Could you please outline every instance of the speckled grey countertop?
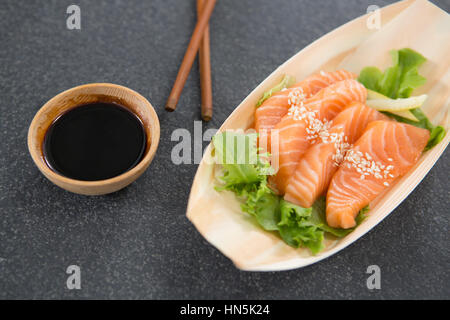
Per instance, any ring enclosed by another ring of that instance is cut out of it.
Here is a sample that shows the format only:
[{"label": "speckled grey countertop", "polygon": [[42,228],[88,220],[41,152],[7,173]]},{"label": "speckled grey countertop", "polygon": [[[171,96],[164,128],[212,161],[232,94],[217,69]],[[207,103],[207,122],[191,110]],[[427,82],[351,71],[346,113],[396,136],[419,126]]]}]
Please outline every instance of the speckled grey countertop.
[{"label": "speckled grey countertop", "polygon": [[[170,140],[172,131],[182,126],[193,132],[194,121],[199,119],[199,75],[195,64],[188,80],[176,112],[168,114],[163,108],[195,23],[195,0],[75,1],[81,8],[81,31],[66,30],[66,9],[73,1],[1,0],[0,5],[0,244],[0,298],[151,298],[155,299],[248,298],[322,299],[351,298],[385,299],[392,298],[450,298],[449,203],[449,150],[445,153],[419,186],[392,214],[359,241],[332,257],[304,269],[275,273],[254,273],[238,271],[231,262],[205,241],[184,216],[190,187],[197,165],[174,165],[170,160],[171,149],[177,143]],[[159,150],[148,171],[127,189],[106,196],[89,197],[72,194],[53,185],[40,174],[28,154],[26,140],[28,127],[36,111],[49,99],[65,89],[90,82],[112,82],[130,87],[147,97],[155,107],[161,121],[161,138]],[[380,0],[263,1],[247,0],[219,0],[211,22],[212,67],[215,111],[213,120],[202,128],[217,128],[246,95],[280,64],[314,40],[342,24],[364,13],[370,3],[383,6],[389,2]],[[81,266],[82,290],[66,289],[66,267],[72,264]],[[366,288],[366,268],[373,263],[381,267],[381,289],[371,291]],[[450,11],[450,0],[434,1],[445,10]]]}]

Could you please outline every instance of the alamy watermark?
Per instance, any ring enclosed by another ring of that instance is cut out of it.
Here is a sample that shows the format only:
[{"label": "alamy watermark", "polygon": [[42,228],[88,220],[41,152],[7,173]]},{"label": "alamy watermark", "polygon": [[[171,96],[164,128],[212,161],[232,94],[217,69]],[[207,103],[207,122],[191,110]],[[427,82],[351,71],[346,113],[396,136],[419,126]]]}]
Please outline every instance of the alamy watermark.
[{"label": "alamy watermark", "polygon": [[202,121],[194,121],[194,132],[193,137],[190,131],[184,128],[178,128],[173,131],[171,135],[171,142],[179,142],[172,148],[171,155],[171,162],[177,165],[182,164],[198,164],[201,162],[203,155],[203,142],[211,141],[212,138],[218,130],[213,128],[207,130],[203,133]]},{"label": "alamy watermark", "polygon": [[66,13],[70,15],[66,18],[66,25],[67,29],[72,30],[80,30],[81,28],[81,10],[79,6],[74,4],[67,7]]},{"label": "alamy watermark", "polygon": [[371,275],[367,278],[366,285],[369,290],[380,289],[381,289],[381,270],[379,266],[377,265],[371,265],[367,267],[366,273]]},{"label": "alamy watermark", "polygon": [[71,290],[75,289],[80,290],[81,288],[81,270],[79,266],[75,265],[71,265],[67,267],[66,272],[69,276],[66,281],[66,283],[67,289]]},{"label": "alamy watermark", "polygon": [[381,11],[379,6],[375,5],[371,5],[367,7],[367,12],[369,15],[366,21],[366,25],[369,30],[380,30],[381,28]]},{"label": "alamy watermark", "polygon": [[[221,141],[224,150],[232,151],[224,153],[222,158],[214,157],[205,157],[204,161],[210,164],[216,163],[221,164],[255,164],[262,158],[267,158],[268,143],[266,139],[258,141],[258,135],[254,129],[243,130],[238,128],[237,130],[226,130],[227,132],[236,133],[232,135],[222,135],[223,142]],[[219,129],[211,128],[203,132],[202,121],[194,121],[194,127],[193,134],[188,129],[182,128],[178,128],[173,131],[171,135],[171,141],[177,143],[172,147],[171,154],[171,160],[174,165],[188,164],[199,164],[202,160],[205,151],[203,148],[203,142],[210,142]],[[270,132],[262,130],[259,134],[266,134],[270,135],[271,147],[271,156],[270,160],[272,169],[266,173],[271,174],[278,169],[278,149],[279,145],[278,140],[278,130],[270,130]]]}]

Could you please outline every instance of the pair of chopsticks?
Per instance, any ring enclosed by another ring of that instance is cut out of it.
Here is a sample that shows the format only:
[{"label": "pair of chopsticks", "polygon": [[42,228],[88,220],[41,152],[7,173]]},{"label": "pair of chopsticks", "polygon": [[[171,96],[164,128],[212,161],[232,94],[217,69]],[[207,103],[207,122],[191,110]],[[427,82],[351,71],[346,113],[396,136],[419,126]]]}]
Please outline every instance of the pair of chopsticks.
[{"label": "pair of chopsticks", "polygon": [[173,87],[166,104],[166,110],[171,112],[175,110],[182,91],[197,53],[199,50],[200,77],[201,79],[202,117],[205,121],[209,121],[212,116],[212,96],[211,73],[210,53],[209,32],[208,22],[217,0],[197,0],[197,13],[198,17],[196,26],[193,33],[178,73]]}]

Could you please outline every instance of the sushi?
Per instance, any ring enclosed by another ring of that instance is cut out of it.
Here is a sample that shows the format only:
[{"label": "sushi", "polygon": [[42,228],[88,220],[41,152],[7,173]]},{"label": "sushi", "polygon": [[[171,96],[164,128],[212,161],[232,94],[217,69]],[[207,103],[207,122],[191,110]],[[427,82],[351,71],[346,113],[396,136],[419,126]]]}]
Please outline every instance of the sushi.
[{"label": "sushi", "polygon": [[354,147],[348,151],[342,164],[332,179],[326,196],[326,218],[329,226],[347,229],[356,226],[355,218],[359,211],[395,181],[413,167],[418,160],[428,141],[430,134],[428,130],[416,127],[408,124],[391,121],[374,121],[369,124],[360,139],[356,142]]},{"label": "sushi", "polygon": [[388,117],[375,110],[370,108],[359,102],[355,102],[340,113],[333,119],[331,129],[322,131],[319,135],[321,137],[319,142],[311,146],[301,158],[295,170],[295,172],[289,180],[284,199],[305,208],[311,207],[316,199],[326,190],[334,173],[336,172],[343,160],[346,152],[350,147],[361,135],[369,122],[377,120],[388,120]]},{"label": "sushi", "polygon": [[322,71],[307,78],[288,89],[275,93],[256,109],[255,114],[255,128],[259,135],[259,145],[264,150],[270,152],[270,137],[271,131],[275,126],[288,112],[289,108],[300,100],[304,100],[312,96],[322,89],[334,83],[348,79],[354,79],[357,77],[354,73],[344,70],[340,70],[333,72],[326,72]]},{"label": "sushi", "polygon": [[364,86],[354,79],[340,81],[322,89],[314,96],[291,107],[288,113],[275,127],[273,137],[277,137],[272,142],[272,150],[271,165],[277,171],[275,175],[270,178],[270,186],[278,194],[284,194],[289,179],[294,172],[301,157],[304,154],[311,144],[315,143],[321,131],[329,125],[328,121],[332,120],[336,115],[352,102],[366,102],[367,92]]}]

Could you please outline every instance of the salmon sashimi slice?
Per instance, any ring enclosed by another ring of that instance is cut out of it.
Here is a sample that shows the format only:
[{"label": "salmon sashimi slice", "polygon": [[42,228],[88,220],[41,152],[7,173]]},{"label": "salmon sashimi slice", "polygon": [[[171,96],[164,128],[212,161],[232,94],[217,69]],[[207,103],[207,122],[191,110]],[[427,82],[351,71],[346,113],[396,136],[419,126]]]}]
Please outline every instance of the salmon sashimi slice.
[{"label": "salmon sashimi slice", "polygon": [[317,138],[323,129],[328,126],[328,121],[332,119],[341,111],[352,102],[366,102],[367,92],[364,86],[354,79],[340,81],[322,89],[315,95],[305,101],[300,101],[298,105],[293,105],[289,110],[288,114],[276,125],[272,136],[271,163],[272,167],[276,170],[276,174],[270,178],[270,184],[273,190],[279,194],[284,194],[289,179],[294,172],[300,158],[310,146]]},{"label": "salmon sashimi slice", "polygon": [[299,99],[306,99],[317,93],[321,89],[339,81],[347,79],[353,79],[357,77],[357,75],[351,72],[344,70],[339,70],[334,72],[321,72],[308,77],[307,78],[288,89],[275,93],[260,106],[255,110],[255,129],[259,134],[259,144],[261,148],[266,151],[270,151],[270,132],[275,126],[287,113],[292,104]]},{"label": "salmon sashimi slice", "polygon": [[369,124],[361,137],[357,141],[352,149],[348,151],[342,164],[332,179],[327,193],[326,214],[327,222],[331,227],[350,228],[355,226],[355,218],[360,210],[367,205],[394,182],[394,180],[403,175],[414,166],[426,145],[430,135],[428,130],[406,124],[393,121],[374,121]]},{"label": "salmon sashimi slice", "polygon": [[346,152],[351,146],[362,134],[368,123],[377,120],[388,120],[388,117],[373,109],[366,106],[360,102],[354,102],[340,113],[332,120],[330,129],[322,131],[319,135],[319,141],[311,146],[300,159],[294,173],[289,180],[284,199],[305,208],[311,207],[316,199],[326,191],[332,177],[342,162]]}]

